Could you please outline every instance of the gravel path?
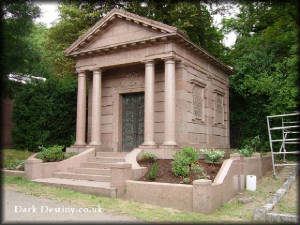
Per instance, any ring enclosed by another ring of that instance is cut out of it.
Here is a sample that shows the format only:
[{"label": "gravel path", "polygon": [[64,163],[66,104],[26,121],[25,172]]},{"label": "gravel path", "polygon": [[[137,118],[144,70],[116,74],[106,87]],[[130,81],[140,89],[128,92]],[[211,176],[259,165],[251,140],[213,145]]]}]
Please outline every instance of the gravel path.
[{"label": "gravel path", "polygon": [[59,201],[36,197],[4,189],[3,190],[3,198],[5,205],[3,212],[3,222],[15,222],[19,221],[26,222],[74,222],[82,221],[91,222],[98,222],[102,223],[107,222],[114,223],[118,222],[125,223],[131,222],[130,223],[138,221],[132,218],[125,216],[111,215],[106,213],[102,213],[100,208],[80,208],[76,206],[68,205]]}]

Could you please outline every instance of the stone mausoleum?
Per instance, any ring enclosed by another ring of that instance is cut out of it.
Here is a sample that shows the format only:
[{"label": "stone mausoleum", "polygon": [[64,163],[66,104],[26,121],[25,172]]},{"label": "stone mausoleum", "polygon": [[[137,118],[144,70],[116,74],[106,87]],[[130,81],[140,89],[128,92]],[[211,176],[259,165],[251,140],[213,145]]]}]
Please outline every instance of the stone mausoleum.
[{"label": "stone mausoleum", "polygon": [[65,51],[65,55],[74,58],[78,75],[77,117],[76,128],[76,142],[71,148],[81,151],[92,146],[98,151],[129,152],[136,148],[142,148],[154,151],[182,148],[184,146],[193,146],[197,148],[212,148],[225,149],[230,147],[229,138],[229,82],[228,75],[233,72],[231,68],[225,65],[201,48],[190,41],[188,37],[177,28],[118,9],[114,9],[81,36]]}]

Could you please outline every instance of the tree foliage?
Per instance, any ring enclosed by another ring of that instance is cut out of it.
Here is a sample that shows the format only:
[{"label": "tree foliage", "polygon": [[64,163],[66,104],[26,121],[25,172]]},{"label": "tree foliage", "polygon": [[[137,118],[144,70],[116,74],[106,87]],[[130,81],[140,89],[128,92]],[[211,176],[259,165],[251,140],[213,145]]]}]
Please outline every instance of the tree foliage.
[{"label": "tree foliage", "polygon": [[240,140],[236,144],[240,143],[245,139],[253,137],[260,134],[266,142],[267,136],[266,115],[289,113],[297,110],[299,101],[299,79],[298,75],[299,55],[299,25],[297,5],[299,1],[288,1],[286,2],[252,2],[241,5],[240,12],[237,17],[223,21],[224,27],[224,31],[230,31],[234,30],[238,35],[237,41],[233,49],[230,54],[231,61],[235,69],[235,74],[230,77],[231,93],[230,99],[231,105],[231,112],[232,140]]},{"label": "tree foliage", "polygon": [[13,119],[14,125],[12,136],[15,147],[23,149],[28,149],[32,151],[38,151],[38,146],[46,146],[59,145],[70,146],[74,140],[76,119],[76,89],[77,85],[75,80],[60,80],[51,78],[44,82],[33,82],[28,84],[21,90],[17,92],[14,101]]},{"label": "tree foliage", "polygon": [[2,1],[2,8],[3,17],[2,22],[2,45],[1,60],[2,78],[4,82],[4,95],[13,98],[14,93],[18,91],[19,85],[14,82],[10,82],[6,76],[11,73],[31,75],[43,77],[48,77],[50,73],[49,61],[43,59],[44,48],[43,43],[45,39],[43,36],[47,30],[41,25],[35,25],[33,21],[40,15],[40,9],[31,1]]}]

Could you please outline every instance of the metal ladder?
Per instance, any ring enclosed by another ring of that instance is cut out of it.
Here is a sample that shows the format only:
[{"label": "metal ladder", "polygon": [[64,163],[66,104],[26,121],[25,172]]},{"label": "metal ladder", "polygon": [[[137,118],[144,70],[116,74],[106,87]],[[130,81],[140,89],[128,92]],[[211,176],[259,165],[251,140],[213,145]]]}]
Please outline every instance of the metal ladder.
[{"label": "metal ladder", "polygon": [[[269,139],[270,147],[272,155],[272,157],[273,173],[276,178],[276,172],[275,167],[282,166],[296,166],[300,164],[296,163],[286,163],[286,154],[299,154],[299,151],[287,151],[286,146],[288,144],[299,144],[299,130],[300,124],[299,117],[300,113],[296,111],[296,113],[285,114],[279,115],[267,116],[267,120]],[[282,132],[282,139],[272,139],[272,131],[279,131],[281,130]],[[271,127],[271,121],[274,121],[280,119],[281,117],[281,126],[277,127]],[[283,163],[275,163],[275,156],[282,154],[283,156]],[[274,151],[274,147],[273,145],[277,142],[281,142],[281,146],[279,150],[280,151]],[[296,135],[294,134],[298,134],[297,137],[290,137]]]}]

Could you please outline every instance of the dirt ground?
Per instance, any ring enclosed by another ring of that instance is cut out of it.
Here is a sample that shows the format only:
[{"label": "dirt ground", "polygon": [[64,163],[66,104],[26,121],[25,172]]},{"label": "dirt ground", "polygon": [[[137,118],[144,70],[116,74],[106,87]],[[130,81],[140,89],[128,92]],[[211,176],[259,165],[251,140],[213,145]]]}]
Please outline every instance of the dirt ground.
[{"label": "dirt ground", "polygon": [[[156,182],[172,183],[176,183],[178,184],[183,181],[183,177],[177,177],[173,174],[172,169],[171,159],[158,159],[157,162],[159,164],[158,171],[158,175],[155,181]],[[207,175],[209,179],[214,180],[214,179],[218,172],[221,167],[222,163],[209,163],[202,160],[201,160],[196,163],[203,169],[203,170]],[[147,160],[140,160],[138,162],[140,166],[149,168],[146,174],[146,175],[141,178],[140,181],[151,181],[148,177],[148,173],[149,173],[154,163]],[[191,182],[191,184],[193,180],[198,179],[198,175],[192,175],[191,177],[190,175]]]}]

